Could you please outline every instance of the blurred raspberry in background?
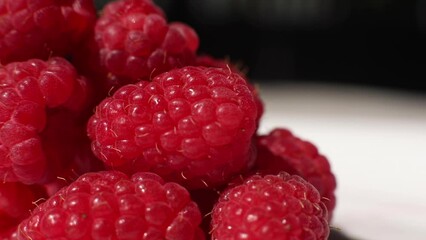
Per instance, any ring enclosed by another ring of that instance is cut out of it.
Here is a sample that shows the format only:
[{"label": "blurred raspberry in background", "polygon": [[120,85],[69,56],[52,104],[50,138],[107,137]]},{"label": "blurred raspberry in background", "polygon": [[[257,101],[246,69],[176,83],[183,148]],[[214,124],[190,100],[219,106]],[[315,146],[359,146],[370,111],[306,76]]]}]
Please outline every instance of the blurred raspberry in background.
[{"label": "blurred raspberry in background", "polygon": [[[209,53],[217,57],[227,56],[234,61],[243,62],[249,69],[249,77],[266,81],[285,81],[292,80],[365,85],[422,91],[426,91],[426,84],[418,79],[425,79],[426,74],[422,67],[426,64],[426,21],[426,1],[381,0],[369,1],[345,0],[272,0],[268,1],[256,0],[182,0],[178,1],[168,0],[153,0],[164,9],[170,21],[183,21],[194,27],[201,39],[200,53]],[[99,9],[108,0],[95,0]]]}]

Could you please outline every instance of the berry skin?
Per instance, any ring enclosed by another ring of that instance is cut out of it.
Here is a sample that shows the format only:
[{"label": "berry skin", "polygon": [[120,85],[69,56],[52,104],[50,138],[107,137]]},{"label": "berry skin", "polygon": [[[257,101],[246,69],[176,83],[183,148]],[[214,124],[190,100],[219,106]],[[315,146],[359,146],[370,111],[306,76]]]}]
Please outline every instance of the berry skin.
[{"label": "berry skin", "polygon": [[[195,64],[196,66],[213,67],[226,69],[233,72],[238,74],[245,78],[248,82],[246,75],[246,69],[243,69],[242,66],[231,63],[228,59],[217,59],[211,56],[207,55],[196,56]],[[257,105],[258,112],[257,121],[259,125],[259,123],[264,111],[264,105],[262,100],[260,96],[259,89],[258,89],[253,85],[249,84],[250,90],[254,92],[255,96],[255,100]]]},{"label": "berry skin", "polygon": [[282,170],[290,173],[299,175],[316,187],[321,195],[329,213],[330,221],[336,202],[335,192],[336,186],[336,180],[334,175],[331,170],[330,165],[326,157],[320,154],[315,146],[310,142],[302,140],[292,134],[289,130],[277,128],[273,130],[267,135],[259,137],[257,141],[258,153],[255,170],[275,174]]},{"label": "berry skin", "polygon": [[198,226],[201,221],[201,215],[197,206],[191,199],[187,190],[176,183],[165,183],[157,174],[141,172],[129,177],[120,172],[112,171],[97,172],[84,174],[68,186],[62,189],[35,209],[30,216],[18,226],[18,240],[65,239],[77,239],[82,240],[99,239],[122,240],[144,239],[187,240],[200,240],[204,239],[202,232]]},{"label": "berry skin", "polygon": [[54,57],[46,61],[34,59],[23,62],[15,62],[0,67],[0,178],[7,182],[14,181],[20,181],[27,184],[40,183],[45,183],[56,177],[67,165],[71,164],[77,151],[78,145],[85,137],[85,123],[90,100],[90,87],[86,78],[78,76],[73,66],[63,58]]},{"label": "berry skin", "polygon": [[328,238],[329,230],[327,219],[327,210],[320,198],[318,191],[310,184],[298,176],[282,172],[277,175],[267,175],[263,177],[260,175],[254,175],[244,180],[242,184],[238,184],[230,187],[222,193],[212,212],[212,218],[211,231],[213,240],[238,239],[265,240],[286,239],[303,240],[307,239],[316,240],[324,240]]},{"label": "berry skin", "polygon": [[155,77],[151,82],[143,81],[133,85],[127,85],[119,89],[113,96],[106,99],[98,105],[88,124],[88,134],[92,141],[92,151],[109,166],[126,172],[139,171],[153,171],[169,181],[176,181],[190,188],[211,187],[227,182],[231,176],[237,174],[252,166],[254,159],[252,140],[256,127],[257,107],[254,95],[244,78],[226,69],[197,67],[184,67],[186,68],[172,70]]},{"label": "berry skin", "polygon": [[173,22],[168,24],[161,9],[156,6],[152,1],[144,0],[121,0],[107,4],[104,8],[103,13],[98,20],[95,27],[95,39],[98,45],[100,66],[105,69],[106,73],[107,85],[119,87],[128,83],[134,83],[144,79],[149,79],[161,73],[177,67],[181,67],[189,65],[194,62],[195,57],[195,53],[198,48],[199,42],[198,36],[192,28],[185,24],[178,22]]},{"label": "berry skin", "polygon": [[36,204],[40,203],[40,200],[47,198],[47,194],[44,189],[40,186],[36,185],[25,185],[21,183],[17,182],[12,182],[8,183],[0,183],[0,236],[2,240],[6,236],[11,234],[21,221],[30,216],[30,211],[35,208]]},{"label": "berry skin", "polygon": [[34,58],[40,58],[45,59],[51,56],[62,56],[71,52],[94,26],[96,18],[96,11],[92,0],[61,0],[29,1],[3,0],[0,4],[0,61],[3,64],[15,61],[22,61]]}]

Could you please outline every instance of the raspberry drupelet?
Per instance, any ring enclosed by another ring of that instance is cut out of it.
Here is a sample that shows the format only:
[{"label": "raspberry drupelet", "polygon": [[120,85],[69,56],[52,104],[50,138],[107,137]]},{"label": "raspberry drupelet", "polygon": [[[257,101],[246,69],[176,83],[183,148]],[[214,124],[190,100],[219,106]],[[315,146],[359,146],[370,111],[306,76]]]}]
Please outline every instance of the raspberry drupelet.
[{"label": "raspberry drupelet", "polygon": [[88,122],[88,134],[91,139],[93,152],[108,165],[126,172],[139,171],[152,171],[171,181],[179,182],[190,188],[211,187],[225,183],[234,175],[244,171],[253,165],[254,157],[252,138],[257,126],[257,106],[254,93],[248,85],[247,81],[239,75],[226,69],[198,67],[185,67],[164,73],[154,78],[152,82],[144,81],[118,89],[113,96],[107,98],[97,106],[96,112]]},{"label": "raspberry drupelet", "polygon": [[299,175],[316,187],[321,195],[325,204],[328,209],[330,220],[336,203],[335,191],[336,187],[336,179],[331,169],[330,164],[326,157],[319,153],[318,149],[311,143],[301,139],[288,130],[282,128],[278,128],[271,131],[269,134],[258,137],[257,143],[258,155],[256,162],[255,170],[263,172],[275,174],[282,170],[294,174]]},{"label": "raspberry drupelet", "polygon": [[18,227],[18,240],[67,239],[89,240],[94,239],[127,240],[139,239],[144,240],[160,239],[171,240],[204,240],[202,230],[198,226],[201,221],[201,215],[197,206],[190,198],[188,191],[183,187],[175,183],[166,182],[156,174],[143,172],[137,173],[129,177],[121,172],[113,171],[102,171],[84,174],[68,186],[63,188],[45,202],[36,207],[30,217],[23,221]]},{"label": "raspberry drupelet", "polygon": [[59,57],[54,57],[46,61],[34,59],[23,62],[15,62],[0,67],[0,179],[7,182],[18,181],[28,184],[49,182],[73,162],[80,147],[86,136],[85,125],[90,107],[91,97],[91,91],[87,79],[78,75],[72,65],[64,59]]},{"label": "raspberry drupelet", "polygon": [[92,0],[45,0],[41,1],[27,0],[2,0],[0,4],[0,62],[4,64],[15,61],[24,61],[33,58],[39,58],[46,59],[51,56],[63,56],[70,53],[93,28],[96,20],[96,11]]},{"label": "raspberry drupelet", "polygon": [[267,240],[286,239],[294,239],[327,240],[329,233],[329,228],[327,220],[327,210],[317,190],[310,184],[300,177],[295,175],[291,176],[283,171],[277,175],[253,175],[243,180],[241,184],[232,185],[222,193],[212,212],[212,219],[211,228],[212,240],[235,239]]}]

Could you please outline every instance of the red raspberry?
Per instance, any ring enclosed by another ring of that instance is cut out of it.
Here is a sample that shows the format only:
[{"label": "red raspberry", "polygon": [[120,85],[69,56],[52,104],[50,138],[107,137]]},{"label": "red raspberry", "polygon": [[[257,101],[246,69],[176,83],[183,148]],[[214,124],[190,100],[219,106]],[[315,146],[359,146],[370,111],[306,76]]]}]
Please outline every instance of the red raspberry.
[{"label": "red raspberry", "polygon": [[107,4],[104,8],[103,14],[96,23],[95,32],[95,38],[98,44],[100,55],[100,65],[106,69],[109,85],[114,86],[121,86],[128,83],[133,83],[141,80],[150,78],[173,68],[186,66],[192,64],[195,58],[195,53],[199,44],[198,36],[192,28],[182,23],[176,22],[168,24],[163,13],[152,1],[144,0],[121,0]]},{"label": "red raspberry", "polygon": [[204,239],[203,234],[198,226],[201,221],[201,215],[197,206],[190,198],[188,191],[183,187],[175,183],[165,183],[159,176],[152,173],[136,173],[130,178],[122,173],[113,171],[87,173],[81,176],[77,180],[61,190],[34,210],[29,218],[23,221],[18,228],[18,239],[31,239],[35,240],[42,239],[109,239],[113,240],[124,239],[154,239],[193,240]]},{"label": "red raspberry", "polygon": [[92,0],[59,0],[29,1],[3,0],[0,4],[0,60],[3,64],[15,61],[22,61],[34,58],[46,58],[53,55],[63,55],[69,53],[89,31],[93,28],[96,18],[96,12]]},{"label": "red raspberry", "polygon": [[21,221],[30,216],[30,211],[35,208],[36,204],[42,203],[39,201],[47,198],[47,194],[41,186],[33,185],[25,185],[21,183],[17,182],[11,183],[0,183],[0,234],[1,240],[12,233]]},{"label": "red raspberry", "polygon": [[85,137],[85,127],[88,104],[90,100],[90,90],[86,79],[77,75],[73,66],[64,59],[57,57],[44,61],[35,59],[24,62],[14,62],[0,68],[0,178],[6,181],[20,181],[28,184],[37,183],[44,183],[57,176],[59,172],[72,162],[79,142],[82,142]]},{"label": "red raspberry", "polygon": [[168,180],[182,183],[191,188],[213,186],[227,182],[232,175],[238,174],[245,169],[252,166],[254,155],[251,142],[256,126],[257,108],[253,93],[245,80],[240,76],[225,69],[197,67],[186,67],[164,73],[154,78],[152,82],[143,81],[133,85],[128,85],[121,88],[111,97],[104,100],[96,109],[95,115],[89,120],[88,129],[88,134],[92,141],[92,148],[95,154],[109,166],[121,169],[127,172],[140,171],[153,171]]},{"label": "red raspberry", "polygon": [[275,129],[268,135],[260,136],[257,142],[258,150],[258,154],[255,169],[269,173],[275,174],[282,170],[290,173],[299,175],[315,186],[318,190],[328,210],[330,219],[336,203],[335,191],[336,187],[336,181],[335,177],[331,171],[330,165],[326,157],[320,154],[315,146],[311,143],[300,139],[292,134],[289,130],[283,129]]},{"label": "red raspberry", "polygon": [[223,192],[212,212],[212,220],[211,231],[213,240],[226,239],[251,239],[255,240],[296,239],[303,239],[322,240],[327,239],[329,233],[329,229],[327,221],[327,210],[320,198],[318,191],[310,184],[298,176],[291,176],[284,171],[277,175],[267,175],[263,177],[259,175],[254,175],[245,180],[242,184],[234,186]]}]

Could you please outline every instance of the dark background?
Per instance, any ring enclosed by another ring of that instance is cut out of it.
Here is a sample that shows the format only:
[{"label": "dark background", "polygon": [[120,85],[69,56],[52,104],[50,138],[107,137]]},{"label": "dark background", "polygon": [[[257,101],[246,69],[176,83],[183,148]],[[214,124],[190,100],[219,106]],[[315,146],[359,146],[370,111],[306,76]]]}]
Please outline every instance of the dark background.
[{"label": "dark background", "polygon": [[[301,81],[364,85],[426,93],[426,0],[153,0],[166,11],[169,21],[182,21],[192,26],[200,36],[200,53],[206,53],[221,58],[226,57],[235,62],[243,63],[248,69],[249,77],[258,81]],[[99,8],[107,1],[96,1]]]}]

